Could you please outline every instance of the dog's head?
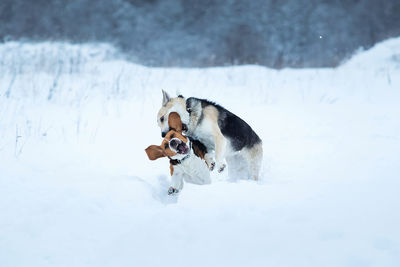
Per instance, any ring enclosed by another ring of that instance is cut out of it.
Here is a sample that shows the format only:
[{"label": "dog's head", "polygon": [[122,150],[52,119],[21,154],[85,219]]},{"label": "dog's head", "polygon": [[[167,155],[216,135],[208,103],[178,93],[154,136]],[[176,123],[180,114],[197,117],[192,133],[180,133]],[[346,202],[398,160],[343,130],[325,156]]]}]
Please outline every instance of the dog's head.
[{"label": "dog's head", "polygon": [[160,146],[152,145],[145,149],[146,152],[150,160],[155,160],[162,157],[168,157],[179,160],[183,158],[190,153],[190,140],[182,134],[182,122],[178,113],[173,112],[168,115],[168,126],[171,130],[167,132]]},{"label": "dog's head", "polygon": [[172,98],[163,90],[162,91],[163,95],[162,106],[159,111],[157,116],[157,120],[158,124],[161,129],[161,133],[162,137],[165,137],[167,133],[170,129],[168,120],[170,112],[174,112],[178,113],[182,121],[182,129],[184,132],[187,130],[187,126],[189,122],[189,115],[186,109],[186,102],[184,97],[180,95],[178,97]]}]

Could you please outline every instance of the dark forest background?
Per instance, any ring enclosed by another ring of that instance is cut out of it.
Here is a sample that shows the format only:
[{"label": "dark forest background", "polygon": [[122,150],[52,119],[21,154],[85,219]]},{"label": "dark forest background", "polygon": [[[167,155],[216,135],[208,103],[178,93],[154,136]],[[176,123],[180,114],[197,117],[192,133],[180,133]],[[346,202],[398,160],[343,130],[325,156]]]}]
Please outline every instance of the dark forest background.
[{"label": "dark forest background", "polygon": [[99,0],[0,0],[0,38],[2,42],[10,40],[37,41],[50,40],[54,41],[85,42],[108,42],[118,47],[133,61],[144,65],[159,66],[203,67],[221,65],[244,64],[259,64],[275,68],[290,67],[323,67],[336,66],[360,48],[367,48],[380,41],[395,36],[400,36],[400,0],[256,0],[250,1],[228,0]]}]

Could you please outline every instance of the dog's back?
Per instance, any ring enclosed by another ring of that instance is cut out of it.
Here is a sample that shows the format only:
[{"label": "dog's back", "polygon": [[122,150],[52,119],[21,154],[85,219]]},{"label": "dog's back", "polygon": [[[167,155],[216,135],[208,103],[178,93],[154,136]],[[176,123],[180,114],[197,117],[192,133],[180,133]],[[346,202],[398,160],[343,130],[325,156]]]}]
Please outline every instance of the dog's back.
[{"label": "dog's back", "polygon": [[[200,104],[202,111],[209,106],[214,107],[217,111],[218,115],[217,122],[218,126],[224,136],[229,140],[234,151],[239,151],[246,147],[247,148],[251,148],[257,144],[261,143],[261,139],[247,123],[239,117],[231,112],[227,110],[223,107],[213,102],[209,101],[205,99],[200,99],[191,97],[186,100],[187,109],[189,110],[196,105]],[[204,114],[202,112],[197,123],[198,125],[202,123],[204,118]]]}]

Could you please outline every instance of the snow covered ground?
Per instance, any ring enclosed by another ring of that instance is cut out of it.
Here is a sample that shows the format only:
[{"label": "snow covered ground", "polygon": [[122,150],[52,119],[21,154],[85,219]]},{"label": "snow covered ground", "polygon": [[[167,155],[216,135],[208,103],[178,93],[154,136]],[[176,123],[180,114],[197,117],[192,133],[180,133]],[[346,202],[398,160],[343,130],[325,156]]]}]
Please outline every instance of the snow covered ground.
[{"label": "snow covered ground", "polygon": [[[257,66],[226,67],[205,69],[180,69],[148,68],[127,62],[112,48],[106,45],[74,45],[58,43],[23,44],[7,43],[0,45],[0,266],[220,266],[400,266],[400,39],[392,39],[360,53],[337,69],[286,69],[279,71]],[[263,139],[265,154],[261,181],[228,182],[226,173],[213,175],[213,184],[204,186],[186,184],[179,197],[166,196],[170,171],[167,159],[150,162],[143,151],[146,146],[162,142],[156,120],[156,114],[161,103],[161,88],[173,93],[178,90],[185,96],[204,97],[216,101],[246,120]]]}]

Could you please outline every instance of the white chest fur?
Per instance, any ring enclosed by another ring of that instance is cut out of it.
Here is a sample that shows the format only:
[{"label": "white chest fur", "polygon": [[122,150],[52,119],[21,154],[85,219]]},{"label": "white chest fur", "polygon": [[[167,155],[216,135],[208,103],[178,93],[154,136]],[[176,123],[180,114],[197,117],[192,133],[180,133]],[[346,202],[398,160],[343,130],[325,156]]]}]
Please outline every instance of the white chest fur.
[{"label": "white chest fur", "polygon": [[200,125],[197,126],[196,130],[192,135],[193,138],[198,140],[204,144],[209,150],[214,150],[215,148],[215,141],[213,137],[214,136],[210,134],[212,131],[212,123],[207,121],[203,121]]},{"label": "white chest fur", "polygon": [[182,161],[180,164],[174,165],[174,176],[177,175],[182,176],[185,182],[196,184],[207,184],[211,183],[210,172],[204,160],[191,153],[190,157]]}]

